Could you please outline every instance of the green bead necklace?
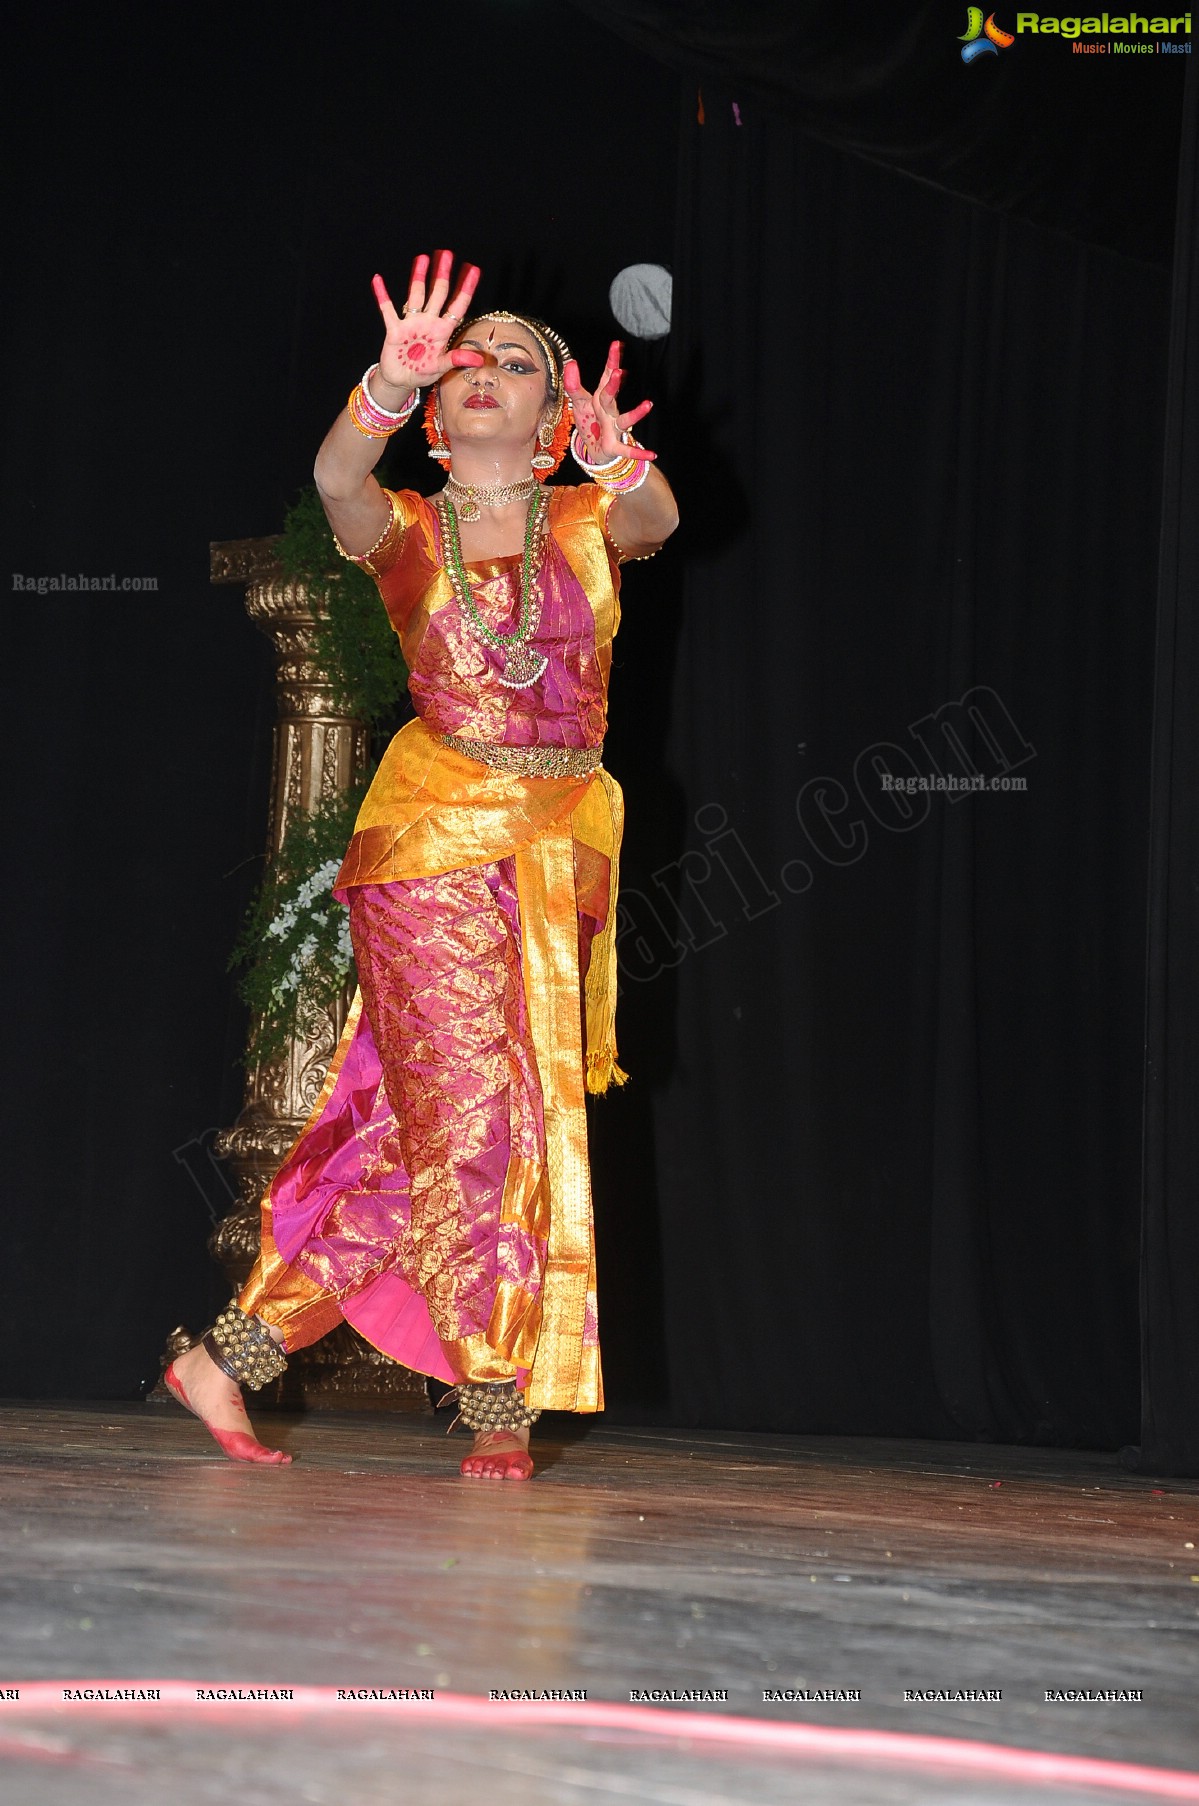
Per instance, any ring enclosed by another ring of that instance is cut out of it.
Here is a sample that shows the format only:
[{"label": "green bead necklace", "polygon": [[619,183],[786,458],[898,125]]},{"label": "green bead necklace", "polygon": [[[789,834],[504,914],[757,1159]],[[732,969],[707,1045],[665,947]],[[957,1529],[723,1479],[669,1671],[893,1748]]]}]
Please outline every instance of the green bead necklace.
[{"label": "green bead necklace", "polygon": [[487,625],[474,601],[470,579],[462,558],[458,520],[453,501],[445,493],[434,499],[442,529],[442,543],[451,584],[472,635],[501,654],[500,684],[515,689],[529,687],[544,673],[549,659],[527,644],[540,623],[540,586],[534,580],[543,552],[543,530],[548,514],[548,497],[541,486],[527,515],[521,576],[520,606],[515,630],[503,635]]}]

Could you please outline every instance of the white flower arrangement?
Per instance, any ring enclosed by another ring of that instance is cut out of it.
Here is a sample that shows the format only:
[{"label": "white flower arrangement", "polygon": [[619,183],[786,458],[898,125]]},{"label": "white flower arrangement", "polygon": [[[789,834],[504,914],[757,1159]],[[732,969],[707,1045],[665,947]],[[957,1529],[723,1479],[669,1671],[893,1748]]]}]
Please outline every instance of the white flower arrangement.
[{"label": "white flower arrangement", "polygon": [[331,1008],[355,973],[348,912],[331,894],[357,817],[362,791],[357,790],[326,799],[312,813],[296,812],[289,821],[284,842],[268,864],[229,964],[245,970],[238,989],[251,1014],[251,1031],[246,1064],[277,1059],[312,1012]]},{"label": "white flower arrangement", "polygon": [[[284,902],[265,930],[266,936],[285,941],[300,927],[308,929],[292,948],[287,969],[272,987],[272,997],[279,1003],[285,1002],[289,994],[297,991],[312,968],[323,943],[328,944],[329,914],[329,894],[340,867],[340,860],[332,859],[326,861],[301,883],[292,897]],[[353,968],[353,956],[347,911],[336,921],[336,937],[329,955],[330,962],[342,980],[348,979]]]}]

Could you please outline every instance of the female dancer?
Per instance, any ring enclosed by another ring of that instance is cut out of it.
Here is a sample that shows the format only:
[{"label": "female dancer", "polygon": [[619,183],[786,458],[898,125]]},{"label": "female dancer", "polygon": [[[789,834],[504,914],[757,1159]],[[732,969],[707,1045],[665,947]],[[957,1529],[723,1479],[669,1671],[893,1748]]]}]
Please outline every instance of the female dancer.
[{"label": "female dancer", "polygon": [[[393,738],[363,806],[333,894],[347,904],[360,987],[310,1120],[263,1197],[261,1256],[239,1297],[165,1377],[233,1459],[280,1463],[290,1458],[253,1438],[239,1388],[274,1379],[294,1351],[345,1319],[395,1360],[452,1383],[475,1445],[460,1467],[467,1477],[529,1478],[529,1428],[541,1409],[602,1409],[584,1095],[623,1081],[615,1049],[615,898],[622,809],[620,790],[600,764],[621,563],[654,553],[678,525],[672,490],[630,431],[652,405],[618,411],[619,343],[613,343],[597,389],[588,394],[563,340],[534,318],[499,311],[467,317],[480,270],[467,264],[451,298],[452,253],[416,257],[402,314],[377,276],[373,286],[386,328],[383,349],[321,445],[314,476],[340,550],[372,575],[403,646],[417,716]],[[430,454],[449,468],[438,496],[382,489],[371,473],[386,440],[413,412],[424,387]],[[588,481],[544,487],[569,444]]]}]

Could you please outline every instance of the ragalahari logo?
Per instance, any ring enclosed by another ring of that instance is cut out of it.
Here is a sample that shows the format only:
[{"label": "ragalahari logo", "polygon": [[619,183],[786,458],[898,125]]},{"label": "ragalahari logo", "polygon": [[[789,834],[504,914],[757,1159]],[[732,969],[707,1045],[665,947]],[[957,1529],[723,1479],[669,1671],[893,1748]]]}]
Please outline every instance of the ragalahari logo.
[{"label": "ragalahari logo", "polygon": [[964,62],[969,63],[984,54],[996,55],[1000,49],[1009,48],[1015,41],[1013,34],[1004,31],[996,25],[994,14],[984,15],[981,7],[971,6],[967,8],[968,28],[961,38],[962,46],[961,54]]}]

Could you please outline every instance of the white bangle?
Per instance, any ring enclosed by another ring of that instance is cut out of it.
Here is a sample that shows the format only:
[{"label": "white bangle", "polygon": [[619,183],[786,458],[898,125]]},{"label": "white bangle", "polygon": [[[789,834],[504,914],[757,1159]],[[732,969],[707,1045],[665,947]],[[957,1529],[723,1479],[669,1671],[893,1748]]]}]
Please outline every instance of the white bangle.
[{"label": "white bangle", "polygon": [[361,386],[368,402],[375,411],[387,418],[399,422],[405,420],[412,411],[419,397],[420,389],[415,389],[399,411],[388,410],[377,402],[369,386],[369,378],[379,367],[377,361],[365,371],[361,380]]}]

